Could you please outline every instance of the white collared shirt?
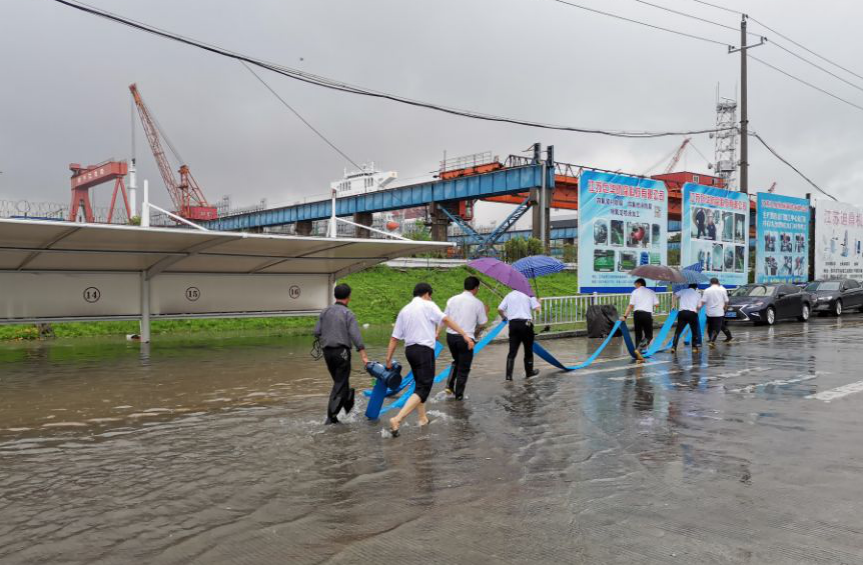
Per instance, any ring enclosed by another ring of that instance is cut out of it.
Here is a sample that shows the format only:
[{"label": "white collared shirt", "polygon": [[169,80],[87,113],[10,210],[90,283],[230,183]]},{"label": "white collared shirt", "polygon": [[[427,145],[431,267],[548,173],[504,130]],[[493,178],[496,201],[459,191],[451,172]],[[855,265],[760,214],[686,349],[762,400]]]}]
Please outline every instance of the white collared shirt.
[{"label": "white collared shirt", "polygon": [[686,288],[675,293],[679,302],[679,310],[684,311],[684,310],[688,311],[697,312],[701,298],[701,296],[697,290],[690,288]]},{"label": "white collared shirt", "polygon": [[634,311],[641,311],[651,313],[653,312],[655,306],[659,304],[658,297],[654,291],[646,287],[642,286],[637,288],[632,292],[629,304],[634,307]]},{"label": "white collared shirt", "polygon": [[[446,308],[444,312],[446,316],[458,325],[470,338],[475,340],[475,330],[477,326],[484,324],[488,321],[484,304],[470,291],[465,291],[450,298],[447,302]],[[458,335],[451,328],[447,328],[447,334]]]},{"label": "white collared shirt", "polygon": [[533,310],[540,308],[540,303],[535,297],[531,297],[517,290],[513,290],[505,296],[498,309],[504,312],[505,317],[509,320],[532,320]]},{"label": "white collared shirt", "polygon": [[725,304],[729,302],[727,290],[721,285],[712,285],[704,291],[702,296],[701,303],[706,306],[706,315],[709,317],[722,317],[725,313]]},{"label": "white collared shirt", "polygon": [[412,301],[399,312],[393,332],[392,337],[404,341],[406,346],[418,344],[434,349],[437,336],[438,326],[446,316],[432,300],[425,300],[420,297],[414,297]]}]

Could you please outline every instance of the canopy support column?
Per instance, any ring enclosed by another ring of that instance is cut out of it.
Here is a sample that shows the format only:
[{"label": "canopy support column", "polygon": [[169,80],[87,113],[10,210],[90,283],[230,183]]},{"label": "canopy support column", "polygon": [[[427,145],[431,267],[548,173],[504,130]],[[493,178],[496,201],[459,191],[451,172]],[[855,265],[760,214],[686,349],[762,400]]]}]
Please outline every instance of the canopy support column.
[{"label": "canopy support column", "polygon": [[150,342],[151,334],[150,292],[150,282],[146,272],[141,272],[141,310],[140,333],[140,340],[142,344]]}]

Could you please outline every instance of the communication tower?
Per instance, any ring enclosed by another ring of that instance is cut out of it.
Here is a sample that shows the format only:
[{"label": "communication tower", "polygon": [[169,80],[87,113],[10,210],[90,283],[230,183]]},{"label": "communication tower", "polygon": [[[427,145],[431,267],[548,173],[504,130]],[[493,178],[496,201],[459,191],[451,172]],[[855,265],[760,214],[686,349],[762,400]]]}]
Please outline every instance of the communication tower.
[{"label": "communication tower", "polygon": [[715,145],[715,162],[714,166],[717,176],[725,180],[726,186],[729,190],[737,190],[736,175],[738,166],[737,149],[739,130],[737,126],[737,101],[725,98],[718,98],[716,106],[716,127],[718,131],[713,134]]}]

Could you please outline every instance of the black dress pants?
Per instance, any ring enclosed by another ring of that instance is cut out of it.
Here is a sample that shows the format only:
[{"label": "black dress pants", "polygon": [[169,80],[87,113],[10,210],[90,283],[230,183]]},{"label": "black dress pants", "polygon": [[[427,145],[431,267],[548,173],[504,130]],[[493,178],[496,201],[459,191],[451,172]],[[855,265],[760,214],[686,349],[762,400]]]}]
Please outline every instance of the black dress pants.
[{"label": "black dress pants", "polygon": [[721,331],[726,337],[726,339],[731,339],[732,335],[727,326],[727,319],[723,316],[708,316],[708,337],[710,342],[714,342]]},{"label": "black dress pants", "polygon": [[678,315],[675,333],[673,343],[673,348],[677,348],[680,337],[686,326],[689,326],[692,334],[692,347],[699,347],[701,344],[701,335],[698,317],[698,313],[688,310],[681,310]]},{"label": "black dress pants", "polygon": [[509,348],[508,359],[513,360],[516,358],[520,345],[524,345],[524,364],[526,372],[531,373],[533,366],[534,354],[532,349],[535,337],[533,325],[532,321],[526,320],[511,320],[509,323]]},{"label": "black dress pants", "polygon": [[653,321],[651,312],[639,311],[634,311],[634,327],[636,347],[637,347],[641,344],[643,339],[649,342],[653,340]]},{"label": "black dress pants", "polygon": [[467,343],[460,335],[447,333],[447,343],[453,359],[453,365],[449,376],[447,388],[453,391],[457,398],[462,398],[464,393],[473,358],[473,351],[469,349]]},{"label": "black dress pants", "polygon": [[327,347],[323,349],[324,358],[328,369],[333,380],[333,386],[330,395],[328,405],[328,417],[332,418],[336,417],[347,401],[350,395],[350,385],[349,381],[351,369],[351,352],[349,347]]},{"label": "black dress pants", "polygon": [[435,369],[435,352],[433,348],[418,344],[413,344],[405,347],[405,355],[411,368],[415,384],[415,392],[419,397],[422,403],[425,403],[432,389],[434,383]]}]

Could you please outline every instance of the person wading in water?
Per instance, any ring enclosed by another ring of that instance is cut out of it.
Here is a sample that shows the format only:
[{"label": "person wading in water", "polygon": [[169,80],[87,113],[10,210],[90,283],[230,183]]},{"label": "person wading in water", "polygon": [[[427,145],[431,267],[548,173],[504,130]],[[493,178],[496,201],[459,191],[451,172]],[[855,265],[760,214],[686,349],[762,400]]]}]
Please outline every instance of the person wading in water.
[{"label": "person wading in water", "polygon": [[396,416],[390,419],[390,430],[393,437],[398,437],[400,425],[407,416],[417,408],[420,427],[429,423],[425,403],[432,389],[435,373],[435,345],[439,326],[443,324],[460,335],[467,345],[467,350],[472,351],[474,346],[474,340],[442,311],[431,299],[433,288],[427,283],[418,283],[413,290],[414,299],[399,312],[389,345],[386,358],[386,369],[392,369],[392,359],[399,341],[405,341],[405,355],[413,373],[416,388],[405,405]]},{"label": "person wading in water", "polygon": [[[460,294],[454,296],[449,299],[444,314],[455,321],[468,335],[472,340],[476,341],[476,335],[487,322],[487,307],[476,297],[481,283],[477,277],[469,276],[464,281],[464,291]],[[447,328],[446,333],[447,342],[453,359],[447,386],[447,390],[454,394],[456,400],[462,400],[473,359],[473,351],[468,349],[465,340],[455,331]]]},{"label": "person wading in water", "polygon": [[356,317],[348,307],[350,301],[351,289],[346,283],[335,286],[334,292],[335,304],[324,309],[321,313],[313,333],[319,340],[327,367],[333,380],[333,384],[328,403],[326,424],[338,423],[338,414],[343,407],[348,414],[354,406],[355,389],[350,388],[351,356],[351,345],[355,346],[365,365],[369,362]]}]

